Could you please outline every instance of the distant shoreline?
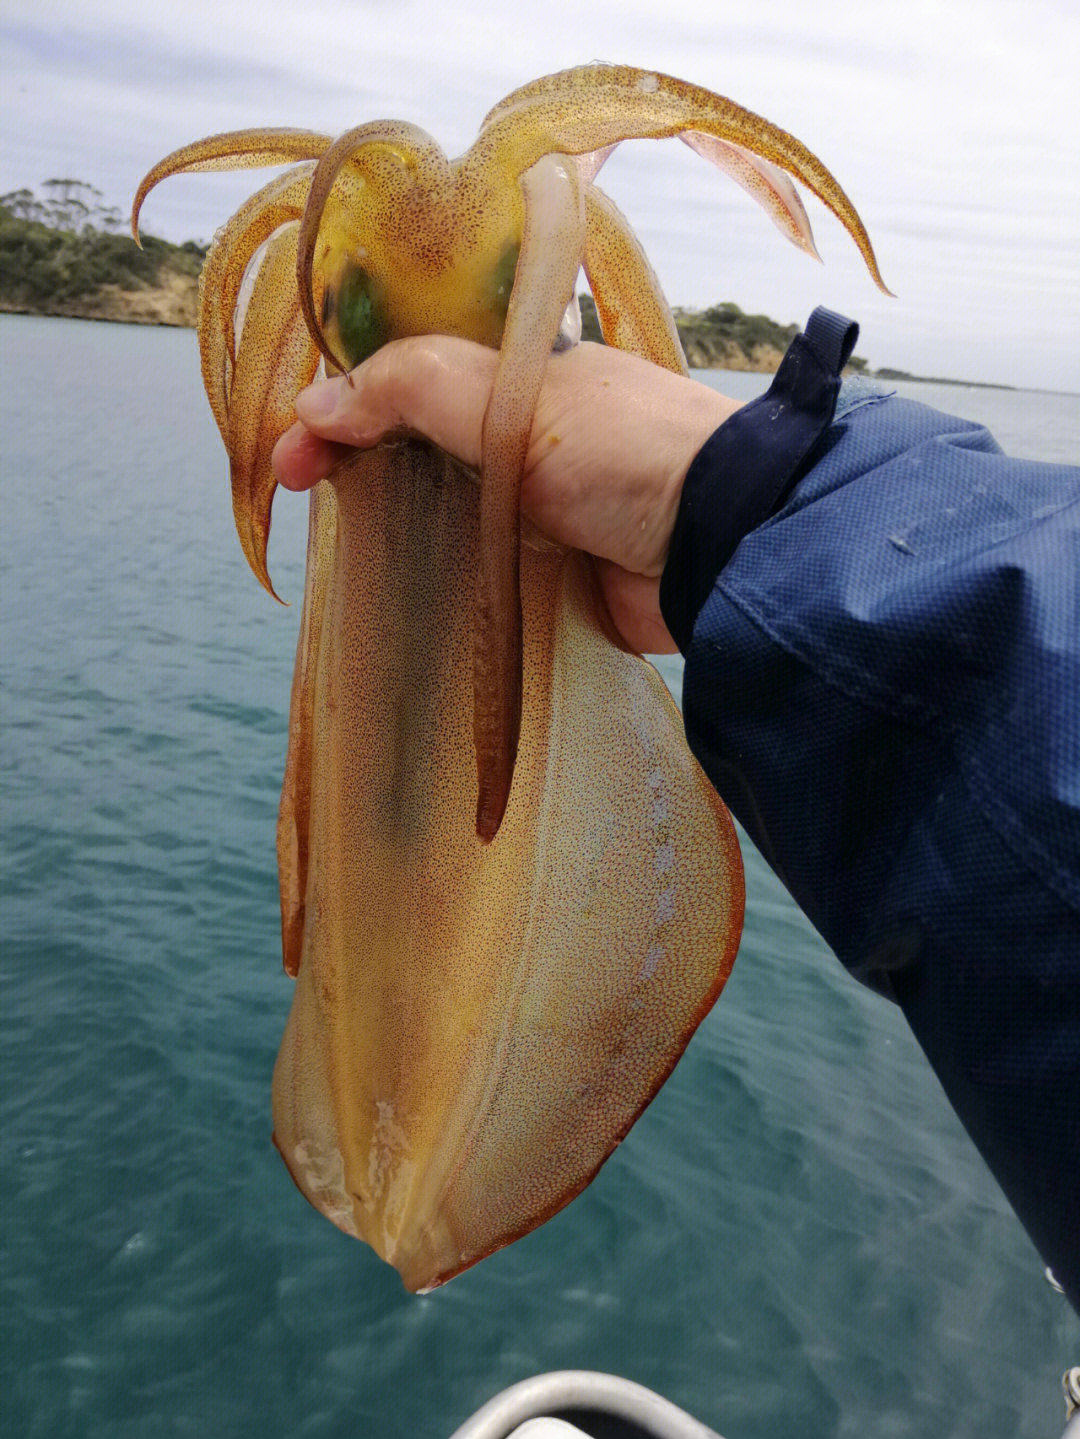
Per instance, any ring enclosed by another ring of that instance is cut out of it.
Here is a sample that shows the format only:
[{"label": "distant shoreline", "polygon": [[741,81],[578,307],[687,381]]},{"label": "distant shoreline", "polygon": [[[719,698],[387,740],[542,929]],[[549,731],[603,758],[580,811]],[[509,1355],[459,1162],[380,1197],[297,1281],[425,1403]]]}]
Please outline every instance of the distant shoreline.
[{"label": "distant shoreline", "polygon": [[899,381],[951,386],[960,386],[968,388],[1016,391],[1022,387],[996,382],[990,382],[956,379],[943,377],[915,375],[903,371],[887,368],[874,371],[867,371],[867,377],[879,381],[886,382],[895,380]]},{"label": "distant shoreline", "polygon": [[195,328],[197,323],[197,282],[184,283],[185,277],[173,276],[168,285],[126,290],[116,285],[106,285],[93,295],[44,303],[33,303],[0,297],[0,313],[23,314],[46,318],[60,318],[181,328]]},{"label": "distant shoreline", "polygon": [[[98,191],[76,180],[46,181],[44,199],[25,189],[0,197],[0,313],[191,328],[197,325],[199,276],[208,247],[191,241],[178,245],[144,234],[140,249],[120,229],[119,213],[103,205]],[[720,302],[700,311],[675,307],[672,316],[690,368],[774,374],[799,327],[781,324],[762,314],[747,314],[734,302]],[[1015,391],[1012,385],[912,374],[890,367],[872,370],[864,358],[852,355],[846,373],[884,382],[897,381]],[[591,295],[580,295],[583,339],[602,341],[599,318]]]},{"label": "distant shoreline", "polygon": [[[82,305],[72,302],[48,308],[8,302],[0,297],[0,314],[24,314],[44,318],[61,318],[173,328],[195,328],[196,283],[190,296],[178,295],[175,286],[164,290],[116,291],[112,297],[97,298],[97,303]],[[784,352],[773,347],[761,347],[751,362],[729,353],[717,356],[704,355],[683,341],[691,369],[774,374]],[[892,381],[1017,392],[1021,387],[1003,383],[917,375],[887,367],[876,370],[866,367],[852,372],[870,380],[885,383]],[[1049,393],[1068,393],[1072,392],[1045,391]]]}]

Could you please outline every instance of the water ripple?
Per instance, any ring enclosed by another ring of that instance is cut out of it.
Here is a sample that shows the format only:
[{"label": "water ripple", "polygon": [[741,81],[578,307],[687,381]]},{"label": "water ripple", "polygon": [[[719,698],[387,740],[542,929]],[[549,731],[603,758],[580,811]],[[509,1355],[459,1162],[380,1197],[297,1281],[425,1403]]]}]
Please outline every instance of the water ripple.
[{"label": "water ripple", "polygon": [[[0,1431],[45,1439],[148,1439],[148,1435],[439,1437],[499,1388],[547,1367],[607,1368],[649,1383],[730,1436],[1044,1435],[1060,1424],[1057,1378],[1080,1338],[893,1009],[844,977],[755,855],[748,854],[749,907],[744,947],[727,992],[654,1104],[585,1194],[546,1226],[424,1300],[405,1295],[394,1273],[303,1205],[269,1143],[269,1080],[292,989],[280,966],[273,834],[298,612],[270,604],[249,575],[232,533],[222,454],[200,392],[191,334],[0,316],[11,381],[4,386],[4,592],[19,600],[0,607],[0,675],[6,695],[0,797],[4,910],[0,987]],[[289,595],[301,593],[304,505],[280,496],[272,563]],[[68,404],[40,404],[41,373]],[[678,694],[680,666],[664,660],[663,674]]]}]

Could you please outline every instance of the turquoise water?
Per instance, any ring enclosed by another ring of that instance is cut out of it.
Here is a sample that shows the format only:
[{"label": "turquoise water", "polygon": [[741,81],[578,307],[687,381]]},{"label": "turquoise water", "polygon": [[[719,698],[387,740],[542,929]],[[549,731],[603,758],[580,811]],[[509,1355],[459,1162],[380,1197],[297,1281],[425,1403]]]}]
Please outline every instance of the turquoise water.
[{"label": "turquoise water", "polygon": [[[654,1386],[732,1439],[778,1436],[1055,1436],[1063,1425],[1058,1375],[1080,1356],[1080,1324],[1044,1281],[1038,1259],[959,1127],[897,1013],[846,977],[754,854],[749,853],[746,939],[730,985],[661,1095],[584,1195],[543,1228],[425,1299],[406,1295],[394,1273],[303,1203],[269,1143],[269,1079],[291,992],[280,966],[273,840],[297,613],[268,601],[247,571],[233,534],[220,444],[202,398],[192,333],[3,316],[0,661],[3,699],[0,1003],[0,1432],[28,1436],[359,1436],[440,1439],[503,1385],[556,1366],[605,1368]],[[937,403],[994,405],[1013,449],[1035,455],[1076,429],[1076,399],[947,389]],[[304,505],[281,496],[270,560],[283,595],[301,594]],[[761,385],[758,377],[723,377],[728,388]]]}]

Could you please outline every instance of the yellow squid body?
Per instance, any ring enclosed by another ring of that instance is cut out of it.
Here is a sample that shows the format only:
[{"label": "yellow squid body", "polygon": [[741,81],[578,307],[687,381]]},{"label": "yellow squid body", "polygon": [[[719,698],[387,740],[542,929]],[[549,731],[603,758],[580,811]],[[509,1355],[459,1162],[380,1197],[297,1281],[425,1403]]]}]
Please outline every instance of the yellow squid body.
[{"label": "yellow squid body", "polygon": [[730,818],[686,747],[680,719],[653,667],[615,644],[587,557],[552,545],[520,545],[518,500],[531,423],[545,368],[584,264],[607,340],[685,373],[672,318],[633,232],[593,181],[610,148],[628,136],[679,136],[755,194],[790,240],[813,252],[808,221],[787,171],[819,195],[851,233],[879,284],[872,248],[854,208],[828,171],[793,137],[713,93],[650,72],[594,65],[532,82],[494,107],[469,153],[450,163],[426,134],[398,121],[362,126],[335,140],[309,132],[261,130],[214,136],[166,157],[141,183],[132,223],[152,185],[174,172],[292,163],[219,231],[203,272],[199,330],[205,388],[230,457],[234,512],[244,554],[267,589],[266,547],[274,485],[269,456],[319,365],[348,369],[390,339],[422,332],[456,333],[501,351],[484,425],[480,482],[429,445],[409,440],[350,457],[311,496],[307,574],[278,835],[284,957],[297,986],[273,1080],[274,1139],[301,1191],[340,1228],[365,1240],[416,1290],[432,1288],[549,1217],[585,1186],[663,1082],[728,977],[742,928],[743,872]]},{"label": "yellow squid body", "polygon": [[299,1187],[317,1207],[396,1265],[409,1288],[428,1288],[533,1227],[584,1186],[660,1084],[719,991],[733,960],[742,913],[741,865],[729,818],[684,746],[679,717],[650,665],[613,647],[595,624],[589,572],[579,555],[526,548],[520,573],[525,635],[523,721],[511,797],[495,842],[477,842],[470,665],[479,527],[475,493],[442,455],[411,443],[352,460],[313,502],[319,553],[328,560],[309,583],[295,704],[304,718],[290,754],[280,834],[287,932],[297,945],[297,990],[273,1079],[275,1140]]}]

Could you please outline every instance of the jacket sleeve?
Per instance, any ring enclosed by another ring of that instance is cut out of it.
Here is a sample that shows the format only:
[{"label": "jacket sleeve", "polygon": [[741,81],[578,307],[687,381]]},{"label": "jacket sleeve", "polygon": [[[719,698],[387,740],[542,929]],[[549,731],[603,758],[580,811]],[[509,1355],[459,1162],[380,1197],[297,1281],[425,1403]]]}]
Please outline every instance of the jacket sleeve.
[{"label": "jacket sleeve", "polygon": [[665,620],[685,655],[684,714],[689,743],[716,787],[817,930],[854,976],[899,1003],[966,1128],[1074,1306],[1080,1309],[1080,469],[1007,459],[983,428],[864,386],[838,396],[838,374],[854,340],[854,326],[818,310],[788,353],[769,393],[740,411],[714,434],[691,466],[660,591]]}]

